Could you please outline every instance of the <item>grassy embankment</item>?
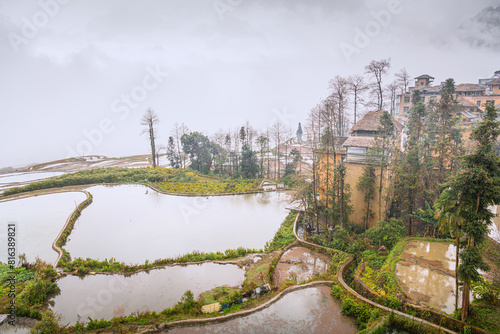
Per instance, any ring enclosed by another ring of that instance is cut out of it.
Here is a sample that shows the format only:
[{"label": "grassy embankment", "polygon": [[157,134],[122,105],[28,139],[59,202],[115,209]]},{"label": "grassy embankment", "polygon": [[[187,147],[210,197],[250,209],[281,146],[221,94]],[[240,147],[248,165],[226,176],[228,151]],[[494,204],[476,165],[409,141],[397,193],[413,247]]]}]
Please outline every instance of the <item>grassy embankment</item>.
[{"label": "grassy embankment", "polygon": [[108,184],[143,183],[154,188],[168,193],[196,195],[231,194],[252,192],[259,191],[260,179],[253,179],[249,180],[245,179],[234,180],[205,175],[189,170],[158,167],[154,169],[150,168],[107,168],[86,170],[62,175],[39,181],[20,187],[14,187],[3,192],[3,197],[21,193],[44,189],[60,188],[66,186],[71,186],[97,184],[103,183]]},{"label": "grassy embankment", "polygon": [[[242,304],[234,305],[221,313],[207,314],[201,314],[201,307],[206,304],[218,302],[223,304],[232,302],[240,298],[242,293],[261,285],[272,282],[272,276],[273,270],[283,252],[282,249],[296,240],[293,234],[293,225],[296,215],[295,213],[290,213],[283,222],[272,240],[266,244],[265,253],[259,254],[260,260],[254,263],[252,259],[247,261],[248,268],[245,275],[245,281],[241,289],[222,287],[216,288],[203,294],[196,301],[190,291],[187,291],[180,301],[173,307],[167,308],[160,312],[143,312],[137,315],[117,317],[110,320],[91,320],[85,325],[81,324],[61,330],[69,333],[84,332],[94,332],[104,328],[119,331],[135,331],[141,326],[157,325],[161,323],[170,322],[178,320],[206,318],[215,317],[253,308],[269,300],[282,290],[295,284],[292,280],[285,282],[279,289],[255,299],[250,300]],[[348,257],[341,252],[331,251],[332,263],[327,273],[308,281],[325,279],[334,280],[339,267]],[[46,322],[51,322],[54,317],[50,312],[44,315]]]}]

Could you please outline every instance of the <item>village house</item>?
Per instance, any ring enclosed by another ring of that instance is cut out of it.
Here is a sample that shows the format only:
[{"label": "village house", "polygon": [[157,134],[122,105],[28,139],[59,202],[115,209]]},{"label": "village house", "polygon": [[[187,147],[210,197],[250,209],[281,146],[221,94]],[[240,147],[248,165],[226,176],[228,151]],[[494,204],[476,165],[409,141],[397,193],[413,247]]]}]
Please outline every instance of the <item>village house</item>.
[{"label": "village house", "polygon": [[[457,100],[459,107],[456,112],[456,115],[460,116],[465,123],[476,123],[484,113],[486,104],[491,104],[496,105],[500,104],[500,78],[492,78],[490,79],[480,79],[479,84],[465,83],[459,84],[455,86]],[[399,94],[397,97],[396,109],[397,107],[396,117],[400,122],[405,123],[408,119],[409,113],[413,105],[411,99],[414,90],[419,90],[421,94],[421,102],[428,104],[434,101],[439,102],[441,85],[432,86],[434,77],[425,74],[415,78],[415,83],[414,87],[409,87],[408,91],[403,94]]]},{"label": "village house", "polygon": [[[392,172],[388,167],[384,168],[382,179],[383,186],[381,216],[378,209],[379,197],[378,187],[381,173],[380,167],[381,155],[379,154],[374,155],[372,150],[376,145],[377,139],[384,137],[389,138],[394,145],[401,149],[403,141],[403,125],[393,117],[394,133],[392,136],[382,132],[380,129],[380,116],[385,112],[381,109],[376,111],[370,111],[351,128],[349,137],[337,137],[335,141],[335,149],[325,152],[319,154],[320,159],[319,170],[319,193],[320,199],[324,199],[324,190],[326,186],[328,178],[332,178],[334,167],[339,164],[345,164],[346,170],[344,184],[349,186],[351,193],[351,204],[353,207],[353,212],[348,221],[364,226],[363,218],[365,214],[364,192],[357,190],[356,186],[363,172],[363,167],[368,163],[374,163],[375,169],[377,190],[374,198],[371,203],[374,215],[368,221],[367,226],[371,227],[375,226],[377,222],[384,219],[387,206],[387,194],[388,186],[392,177]],[[390,161],[393,147],[388,147],[383,153],[386,158],[386,161]]]}]

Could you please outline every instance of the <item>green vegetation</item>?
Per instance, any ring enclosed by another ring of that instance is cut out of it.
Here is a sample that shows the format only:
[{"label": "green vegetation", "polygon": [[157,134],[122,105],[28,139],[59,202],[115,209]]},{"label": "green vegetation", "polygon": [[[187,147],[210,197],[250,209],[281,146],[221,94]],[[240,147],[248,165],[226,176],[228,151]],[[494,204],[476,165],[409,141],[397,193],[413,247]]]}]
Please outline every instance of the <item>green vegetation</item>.
[{"label": "green vegetation", "polygon": [[40,320],[36,322],[34,327],[30,331],[31,334],[53,334],[64,333],[63,328],[59,324],[61,317],[55,314],[50,310],[45,310],[42,314]]},{"label": "green vegetation", "polygon": [[457,215],[455,225],[459,225],[465,235],[465,239],[461,245],[460,256],[461,262],[458,267],[458,276],[463,283],[464,295],[462,303],[462,322],[467,320],[469,308],[469,294],[471,282],[480,280],[479,270],[488,271],[489,267],[484,261],[481,251],[481,247],[488,235],[488,226],[492,223],[493,213],[489,210],[489,206],[495,203],[500,203],[500,158],[496,150],[497,139],[500,134],[500,123],[497,119],[497,111],[493,105],[487,105],[486,114],[482,121],[472,131],[471,137],[476,143],[474,150],[471,154],[465,156],[460,170],[446,185],[440,199],[446,198],[443,202],[452,204],[457,209],[453,212]]},{"label": "green vegetation", "polygon": [[107,168],[86,170],[54,177],[44,180],[31,183],[25,186],[12,188],[5,191],[1,196],[7,196],[20,193],[38,190],[81,185],[98,184],[102,183],[107,184],[144,183],[149,185],[159,190],[171,193],[188,194],[216,194],[253,192],[260,191],[259,187],[261,180],[255,179],[226,180],[215,177],[206,176],[193,171],[158,167],[154,169],[149,168]]},{"label": "green vegetation", "polygon": [[334,298],[338,299],[341,303],[341,310],[342,314],[354,317],[358,326],[362,330],[368,327],[372,326],[378,322],[382,314],[380,310],[372,306],[361,301],[355,299],[346,291],[338,284],[334,284],[331,288],[331,294]]},{"label": "green vegetation", "polygon": [[38,259],[34,264],[28,264],[28,269],[23,267],[12,269],[6,264],[0,264],[0,313],[9,313],[8,309],[11,298],[9,295],[10,289],[9,278],[15,276],[16,298],[16,302],[17,314],[23,316],[28,316],[34,318],[41,319],[46,300],[48,295],[55,292],[58,286],[54,282],[57,275],[56,271],[48,264]]},{"label": "green vegetation", "polygon": [[214,303],[218,302],[222,305],[231,303],[241,298],[241,289],[235,289],[227,287],[218,287],[210,291],[205,293],[200,296],[199,300],[205,305]]},{"label": "green vegetation", "polygon": [[77,258],[70,262],[64,262],[64,271],[73,271],[77,270],[78,273],[84,275],[91,271],[100,272],[133,272],[141,269],[145,269],[168,265],[176,263],[182,263],[208,261],[221,261],[239,258],[251,253],[259,253],[263,250],[251,249],[240,247],[236,249],[229,249],[223,252],[218,252],[206,253],[197,251],[175,258],[160,259],[150,262],[146,260],[145,264],[130,265],[119,262],[112,258],[109,260],[100,261],[87,258],[88,259]]},{"label": "green vegetation", "polygon": [[389,250],[393,248],[394,245],[406,235],[405,226],[401,221],[394,218],[390,218],[389,221],[382,221],[378,222],[376,226],[367,230],[365,234],[370,240],[371,243],[377,247],[384,246]]},{"label": "green vegetation", "polygon": [[290,212],[282,223],[280,227],[271,241],[266,243],[265,250],[267,252],[271,252],[275,250],[282,249],[286,246],[295,241],[295,236],[293,230],[294,222],[297,214],[293,212]]}]

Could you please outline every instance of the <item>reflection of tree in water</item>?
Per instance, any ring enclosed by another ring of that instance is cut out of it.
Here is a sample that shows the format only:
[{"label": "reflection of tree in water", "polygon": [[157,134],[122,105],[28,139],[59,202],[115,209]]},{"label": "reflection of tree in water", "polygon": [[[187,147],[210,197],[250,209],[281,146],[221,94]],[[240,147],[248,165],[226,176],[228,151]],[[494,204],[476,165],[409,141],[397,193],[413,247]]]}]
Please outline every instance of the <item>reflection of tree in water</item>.
[{"label": "reflection of tree in water", "polygon": [[271,193],[262,193],[257,195],[257,202],[260,204],[267,205],[271,203]]},{"label": "reflection of tree in water", "polygon": [[396,270],[399,281],[403,283],[411,294],[423,295],[429,298],[426,302],[433,307],[448,312],[453,311],[454,305],[454,277],[435,272],[427,268],[423,268],[417,265],[412,265],[408,266],[398,264]]}]

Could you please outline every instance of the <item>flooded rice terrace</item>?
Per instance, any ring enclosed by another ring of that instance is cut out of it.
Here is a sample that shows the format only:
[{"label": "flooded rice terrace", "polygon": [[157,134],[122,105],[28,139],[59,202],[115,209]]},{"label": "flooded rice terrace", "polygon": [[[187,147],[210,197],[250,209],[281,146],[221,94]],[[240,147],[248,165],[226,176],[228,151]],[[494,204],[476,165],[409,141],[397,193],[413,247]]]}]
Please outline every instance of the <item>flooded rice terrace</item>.
[{"label": "flooded rice terrace", "polygon": [[303,289],[289,293],[275,303],[263,310],[250,315],[221,323],[192,327],[174,328],[165,332],[172,333],[322,333],[340,333],[344,334],[357,333],[358,329],[353,318],[345,316],[340,313],[340,303],[330,295],[330,288],[326,286],[320,286]]},{"label": "flooded rice terrace", "polygon": [[64,174],[63,172],[58,172],[41,171],[37,172],[22,172],[16,173],[0,174],[0,193],[10,188],[21,186],[28,184],[35,181],[38,181],[52,177],[57,176]]},{"label": "flooded rice terrace", "polygon": [[279,287],[289,278],[295,278],[296,282],[300,283],[314,276],[325,272],[328,268],[328,264],[331,260],[328,256],[314,252],[304,247],[295,247],[288,250],[283,254],[275,268],[273,276],[273,282],[274,286]]},{"label": "flooded rice terrace", "polygon": [[95,186],[87,189],[93,196],[93,203],[82,212],[67,243],[66,249],[73,258],[82,257],[103,260],[113,258],[119,261],[136,264],[161,258],[171,258],[195,251],[212,252],[240,247],[261,249],[273,236],[288,213],[285,207],[291,198],[288,194],[276,192],[239,195],[194,197],[166,195],[140,185],[122,185],[118,186]]},{"label": "flooded rice terrace", "polygon": [[413,240],[406,243],[401,256],[404,261],[396,263],[396,275],[404,290],[421,302],[436,309],[448,313],[454,312],[455,294],[455,280],[454,276],[455,262],[455,248],[454,244]]},{"label": "flooded rice terrace", "polygon": [[[0,209],[2,220],[6,223],[17,223],[17,248],[18,254],[24,253],[28,262],[34,262],[37,256],[48,262],[54,263],[57,259],[58,255],[52,248],[52,244],[63,227],[68,217],[78,204],[85,200],[86,194],[79,192],[67,192],[36,196],[9,201],[0,202]],[[7,262],[7,247],[0,247],[0,262]],[[7,229],[3,227],[0,231],[0,240],[7,240]]]},{"label": "flooded rice terrace", "polygon": [[83,278],[75,276],[67,276],[57,281],[60,292],[54,297],[49,300],[50,308],[61,315],[63,324],[75,324],[77,320],[86,322],[88,318],[109,320],[115,316],[125,316],[146,310],[159,312],[168,307],[172,307],[179,301],[186,290],[191,290],[196,298],[201,293],[219,286],[239,287],[243,283],[245,271],[236,265],[205,263],[200,265],[174,266],[137,273],[131,276],[116,275],[88,275]]}]

